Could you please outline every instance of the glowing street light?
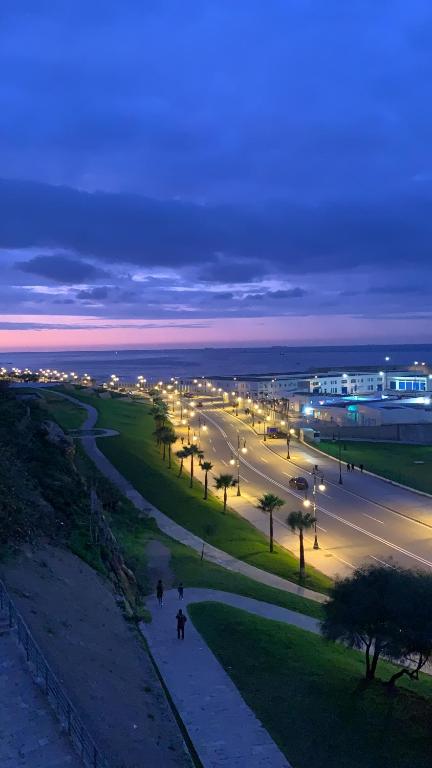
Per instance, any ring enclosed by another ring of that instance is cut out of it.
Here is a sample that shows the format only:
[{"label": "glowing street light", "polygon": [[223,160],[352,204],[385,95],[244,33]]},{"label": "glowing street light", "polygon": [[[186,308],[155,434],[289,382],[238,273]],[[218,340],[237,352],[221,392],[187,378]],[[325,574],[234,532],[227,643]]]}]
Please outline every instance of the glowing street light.
[{"label": "glowing street light", "polygon": [[[317,504],[316,500],[317,490],[324,492],[326,488],[322,475],[317,485],[317,471],[315,468],[312,474],[313,474],[313,486],[312,495],[313,515],[315,519],[314,526],[314,542],[313,549],[317,550],[319,547],[317,532]],[[311,506],[310,500],[306,497],[303,502],[303,506],[307,508]]]}]

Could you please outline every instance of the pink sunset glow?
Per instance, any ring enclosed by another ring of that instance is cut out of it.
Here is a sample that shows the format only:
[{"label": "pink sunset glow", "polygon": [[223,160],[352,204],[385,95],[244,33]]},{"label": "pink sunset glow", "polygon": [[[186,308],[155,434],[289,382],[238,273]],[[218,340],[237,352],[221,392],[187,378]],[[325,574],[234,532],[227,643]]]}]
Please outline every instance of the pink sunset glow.
[{"label": "pink sunset glow", "polygon": [[[415,317],[409,321],[400,318],[377,322],[373,319],[352,317],[347,315],[331,316],[287,316],[252,318],[215,318],[192,321],[178,320],[113,319],[84,316],[21,316],[18,321],[16,316],[0,316],[0,323],[17,324],[17,328],[0,331],[0,350],[7,351],[48,350],[159,347],[169,347],[262,345],[266,344],[279,345],[369,343],[405,343],[428,340],[427,327],[423,319]],[[39,324],[36,330],[31,328],[32,323]],[[26,328],[19,328],[20,323],[25,324]]]}]

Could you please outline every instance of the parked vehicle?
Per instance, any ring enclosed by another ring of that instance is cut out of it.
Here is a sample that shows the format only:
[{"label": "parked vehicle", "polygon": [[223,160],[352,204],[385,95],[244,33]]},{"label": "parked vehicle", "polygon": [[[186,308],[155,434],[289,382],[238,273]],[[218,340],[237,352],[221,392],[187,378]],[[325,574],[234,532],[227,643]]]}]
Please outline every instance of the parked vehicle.
[{"label": "parked vehicle", "polygon": [[290,478],[289,482],[289,486],[294,489],[301,491],[305,491],[307,490],[309,486],[308,482],[306,478],[301,476],[296,477]]}]

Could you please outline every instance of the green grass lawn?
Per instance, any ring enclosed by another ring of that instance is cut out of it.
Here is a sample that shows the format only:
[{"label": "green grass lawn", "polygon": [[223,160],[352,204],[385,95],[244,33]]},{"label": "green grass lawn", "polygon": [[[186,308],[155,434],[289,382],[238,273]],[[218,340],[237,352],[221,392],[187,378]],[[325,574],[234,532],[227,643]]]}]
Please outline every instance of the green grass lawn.
[{"label": "green grass lawn", "polygon": [[39,390],[44,397],[45,407],[52,417],[64,430],[75,429],[80,429],[86,417],[86,412],[70,402],[50,391],[44,390]]},{"label": "green grass lawn", "polygon": [[[391,443],[384,443],[364,442],[341,440],[341,453],[344,464],[348,462],[354,463],[358,467],[362,463],[365,469],[390,479],[423,491],[432,493],[432,446],[406,445]],[[338,443],[322,439],[319,446],[322,451],[338,458]],[[415,464],[414,461],[423,461],[425,464]]]},{"label": "green grass lawn", "polygon": [[182,581],[185,587],[198,587],[216,589],[243,595],[284,607],[318,618],[323,618],[323,612],[320,604],[308,599],[264,585],[240,574],[235,573],[201,559],[198,553],[160,532],[154,522],[138,516],[136,509],[127,501],[118,512],[110,516],[111,527],[120,545],[127,562],[134,572],[141,587],[146,594],[153,593],[156,585],[148,583],[146,553],[146,546],[149,541],[156,538],[168,547],[171,553],[171,567],[178,583]]},{"label": "green grass lawn", "polygon": [[[95,406],[99,413],[98,427],[117,429],[120,436],[102,440],[97,444],[107,457],[117,468],[148,500],[178,523],[213,545],[252,565],[298,583],[298,559],[287,550],[277,545],[273,554],[269,552],[267,537],[230,509],[224,515],[221,501],[212,495],[205,503],[202,498],[202,484],[196,481],[194,489],[190,489],[187,470],[182,478],[177,478],[177,465],[170,470],[163,461],[153,438],[154,424],[148,406],[122,398],[104,400],[78,391],[77,396]],[[303,585],[319,591],[327,591],[332,581],[327,577],[310,567]],[[197,477],[201,471],[195,461]]]},{"label": "green grass lawn", "polygon": [[[237,686],[243,697],[259,718],[295,768],[414,768],[430,768],[432,761],[432,680],[424,674],[418,682],[403,683],[395,696],[390,696],[379,681],[365,688],[360,681],[363,675],[363,655],[340,645],[327,643],[319,637],[299,629],[252,615],[220,604],[207,602],[190,606],[188,610],[195,625]],[[377,671],[386,680],[393,666],[383,662]]]},{"label": "green grass lawn", "polygon": [[[148,582],[146,551],[146,545],[152,539],[157,538],[169,548],[171,553],[171,566],[177,580],[183,582],[186,587],[199,587],[216,589],[239,594],[274,604],[318,618],[323,616],[321,605],[311,600],[264,585],[240,574],[233,573],[217,565],[201,559],[195,551],[168,537],[159,531],[154,521],[140,517],[136,509],[128,499],[121,497],[121,502],[110,516],[110,525],[121,546],[125,559],[133,569],[144,595],[154,591],[154,585]],[[70,544],[74,552],[92,565],[97,557],[93,551],[89,541],[79,529],[74,534]],[[86,476],[98,477],[105,489],[109,485],[79,446],[77,459],[80,471]],[[60,409],[51,413],[61,426],[66,426],[65,420],[70,418],[69,408],[66,414]],[[80,418],[84,411],[74,404],[69,403],[71,409],[76,410],[75,419]]]}]

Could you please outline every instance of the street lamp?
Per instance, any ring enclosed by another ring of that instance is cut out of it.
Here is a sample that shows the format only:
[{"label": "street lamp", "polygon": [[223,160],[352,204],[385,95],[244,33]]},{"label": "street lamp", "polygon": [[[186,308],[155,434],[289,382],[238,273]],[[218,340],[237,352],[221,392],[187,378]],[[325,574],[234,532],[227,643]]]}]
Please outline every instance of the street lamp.
[{"label": "street lamp", "polygon": [[[312,495],[313,515],[315,520],[314,525],[314,540],[313,549],[318,551],[319,547],[317,532],[317,505],[316,501],[317,489],[322,492],[325,491],[326,487],[322,475],[318,484],[317,483],[317,473],[314,468],[313,475],[313,484]],[[303,506],[310,507],[311,503],[309,499],[306,497],[303,502]]]},{"label": "street lamp", "polygon": [[339,471],[339,484],[343,485],[342,473],[341,452],[341,445],[340,436],[341,438],[340,431],[340,425],[338,428],[338,451]]}]

